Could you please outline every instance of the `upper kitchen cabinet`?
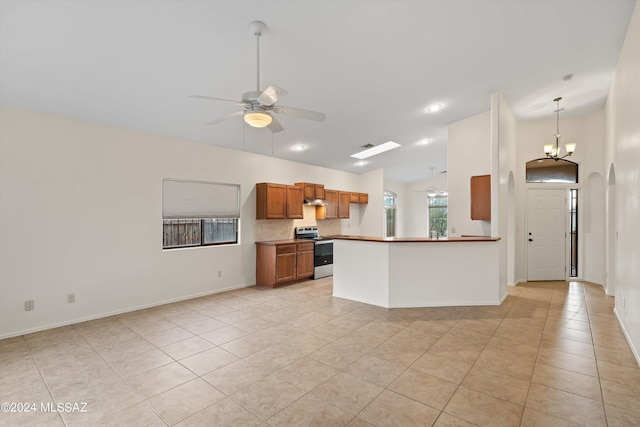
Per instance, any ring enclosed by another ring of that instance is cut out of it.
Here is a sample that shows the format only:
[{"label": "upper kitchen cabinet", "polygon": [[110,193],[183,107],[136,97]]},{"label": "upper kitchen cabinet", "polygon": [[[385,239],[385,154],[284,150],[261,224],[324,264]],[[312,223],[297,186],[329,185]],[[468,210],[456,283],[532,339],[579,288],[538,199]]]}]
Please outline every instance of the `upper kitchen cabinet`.
[{"label": "upper kitchen cabinet", "polygon": [[338,194],[338,218],[349,218],[350,212],[351,193],[347,192],[340,191]]},{"label": "upper kitchen cabinet", "polygon": [[330,190],[326,189],[325,192],[325,206],[316,206],[316,219],[333,219],[338,218],[338,205],[339,201],[338,196],[339,192],[336,190]]},{"label": "upper kitchen cabinet", "polygon": [[321,199],[321,200],[325,199],[325,190],[323,184],[305,183],[295,183],[296,187],[297,186],[303,187],[304,191],[304,200],[314,200]]},{"label": "upper kitchen cabinet", "polygon": [[296,186],[292,186],[288,185],[286,188],[286,199],[285,203],[286,209],[286,217],[289,219],[303,219],[304,192],[303,187]]},{"label": "upper kitchen cabinet", "polygon": [[470,180],[470,194],[471,216],[471,220],[484,220],[488,221],[491,220],[491,175],[482,175],[480,176],[472,176]]},{"label": "upper kitchen cabinet", "polygon": [[303,187],[283,185],[284,184],[264,183],[258,183],[256,187],[257,204],[256,209],[256,219],[303,219],[303,208],[304,198]]},{"label": "upper kitchen cabinet", "polygon": [[359,203],[362,204],[368,204],[368,193],[359,193]]}]

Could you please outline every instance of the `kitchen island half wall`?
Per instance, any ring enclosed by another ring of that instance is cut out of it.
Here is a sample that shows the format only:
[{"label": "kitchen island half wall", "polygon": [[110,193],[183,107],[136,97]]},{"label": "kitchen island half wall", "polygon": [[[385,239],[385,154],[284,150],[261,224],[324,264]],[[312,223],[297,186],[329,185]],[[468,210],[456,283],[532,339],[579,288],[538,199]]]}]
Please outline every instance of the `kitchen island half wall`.
[{"label": "kitchen island half wall", "polygon": [[334,240],[334,263],[333,296],[389,308],[478,305],[499,305],[507,295],[506,284],[501,286],[499,270],[500,237],[466,237],[444,239],[408,238],[395,238],[391,239],[357,236],[331,236]]}]

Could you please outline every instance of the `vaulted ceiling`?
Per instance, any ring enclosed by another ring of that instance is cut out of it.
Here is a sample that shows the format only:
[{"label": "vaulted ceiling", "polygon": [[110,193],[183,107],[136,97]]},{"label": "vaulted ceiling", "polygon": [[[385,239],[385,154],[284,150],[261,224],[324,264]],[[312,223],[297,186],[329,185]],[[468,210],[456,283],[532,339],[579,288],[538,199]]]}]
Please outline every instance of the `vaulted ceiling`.
[{"label": "vaulted ceiling", "polygon": [[[387,178],[411,182],[446,168],[447,124],[490,109],[490,94],[503,93],[519,121],[554,118],[554,97],[563,96],[564,117],[580,116],[603,108],[635,0],[506,0],[254,1],[120,1],[0,0],[0,101],[112,124],[357,173],[384,167]],[[284,131],[275,133],[246,126],[239,116],[214,126],[206,123],[240,109],[237,105],[188,97],[195,94],[238,100],[244,92],[256,90],[256,40],[249,30],[249,22],[260,20],[268,26],[260,41],[260,90],[274,84],[289,91],[277,103],[326,113],[324,123],[277,115]],[[378,144],[391,140],[403,145],[398,149],[372,158],[359,167],[351,156],[366,144]],[[426,107],[438,103],[444,108],[436,113],[426,113]],[[294,151],[296,145],[304,145],[304,151]]]}]

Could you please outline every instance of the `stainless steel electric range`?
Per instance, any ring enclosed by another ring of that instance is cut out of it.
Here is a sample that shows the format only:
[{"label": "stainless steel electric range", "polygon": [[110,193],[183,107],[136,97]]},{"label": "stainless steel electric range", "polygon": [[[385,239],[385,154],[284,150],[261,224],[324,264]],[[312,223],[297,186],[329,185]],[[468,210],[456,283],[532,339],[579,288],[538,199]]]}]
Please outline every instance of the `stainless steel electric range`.
[{"label": "stainless steel electric range", "polygon": [[298,239],[314,240],[314,272],[313,279],[317,279],[333,275],[333,240],[320,237],[318,234],[318,226],[307,226],[305,227],[297,227],[295,231],[295,237]]}]

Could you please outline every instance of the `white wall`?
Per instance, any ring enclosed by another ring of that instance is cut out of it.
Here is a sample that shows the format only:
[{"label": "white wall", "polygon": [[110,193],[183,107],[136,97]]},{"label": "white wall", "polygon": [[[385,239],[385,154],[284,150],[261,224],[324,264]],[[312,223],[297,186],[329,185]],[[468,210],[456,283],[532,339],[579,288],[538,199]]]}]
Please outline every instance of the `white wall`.
[{"label": "white wall", "polygon": [[450,124],[448,128],[447,175],[449,196],[448,201],[448,218],[449,236],[474,235],[490,236],[491,231],[491,221],[470,220],[470,176],[491,174],[492,157],[491,134],[491,110],[460,121]]},{"label": "white wall", "polygon": [[381,168],[359,175],[358,184],[361,192],[368,193],[368,204],[360,206],[360,233],[350,233],[353,234],[358,234],[375,237],[383,237],[384,233],[384,213],[383,204],[384,178],[383,169]]},{"label": "white wall", "polygon": [[501,297],[507,294],[506,284],[515,285],[515,232],[516,228],[515,219],[515,185],[514,176],[517,165],[517,122],[505,98],[500,93],[494,93],[492,97],[492,153],[493,157],[492,170],[492,210],[491,235],[500,237],[500,285]]},{"label": "white wall", "polygon": [[616,254],[613,265],[613,271],[608,271],[608,276],[615,287],[615,311],[640,364],[640,246],[637,241],[640,234],[640,53],[640,6],[636,5],[627,33],[606,105],[606,170],[613,164],[615,171],[615,182],[614,197],[615,211],[611,217],[615,222],[613,233],[609,236],[612,240],[611,245]]},{"label": "white wall", "polygon": [[[372,206],[354,208],[363,232],[382,227],[382,218],[374,214],[382,211],[382,171],[370,173],[368,177],[243,152],[10,106],[1,106],[0,120],[0,338],[95,317],[255,283],[255,182],[293,183],[302,181],[322,183],[331,188],[349,191],[368,192]],[[161,201],[163,177],[241,184],[241,232],[239,245],[195,248],[162,251]],[[35,310],[26,312],[22,303],[29,299],[35,299]],[[66,304],[68,293],[76,293],[76,303]],[[211,272],[223,271],[221,279]]]}]

